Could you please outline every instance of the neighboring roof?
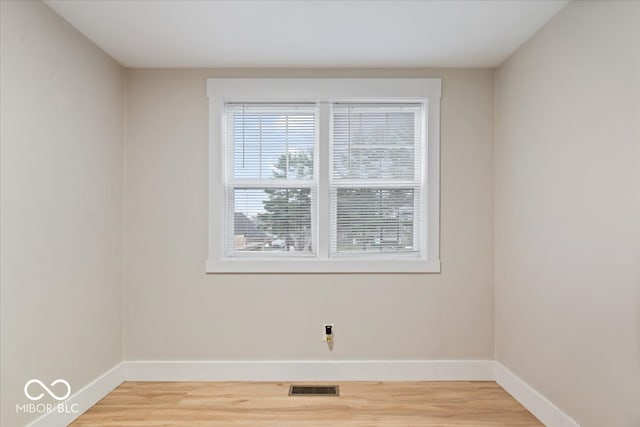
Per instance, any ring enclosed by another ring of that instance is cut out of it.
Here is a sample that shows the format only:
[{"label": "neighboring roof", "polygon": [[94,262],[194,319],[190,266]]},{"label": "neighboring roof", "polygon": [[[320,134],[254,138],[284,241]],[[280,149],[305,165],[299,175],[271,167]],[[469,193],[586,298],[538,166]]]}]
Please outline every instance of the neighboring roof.
[{"label": "neighboring roof", "polygon": [[255,239],[266,240],[268,237],[268,235],[259,229],[256,223],[244,214],[240,212],[235,212],[234,219],[234,235],[242,235],[249,239]]}]

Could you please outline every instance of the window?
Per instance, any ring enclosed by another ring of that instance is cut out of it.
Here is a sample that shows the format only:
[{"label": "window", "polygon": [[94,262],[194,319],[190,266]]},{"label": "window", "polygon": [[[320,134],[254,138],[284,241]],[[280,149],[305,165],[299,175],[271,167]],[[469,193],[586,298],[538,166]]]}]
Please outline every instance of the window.
[{"label": "window", "polygon": [[422,242],[421,226],[422,220],[423,168],[423,139],[421,129],[422,105],[386,102],[374,104],[359,103],[335,104],[331,105],[332,135],[330,143],[332,158],[330,184],[331,225],[330,229],[331,255],[354,254],[378,255],[419,253]]},{"label": "window", "polygon": [[440,79],[208,79],[208,92],[210,107],[210,230],[207,272],[241,273],[264,272],[439,272],[439,121]]},{"label": "window", "polygon": [[226,123],[223,143],[228,155],[225,170],[226,211],[226,224],[224,236],[227,256],[259,256],[263,254],[282,256],[299,256],[315,254],[317,212],[315,208],[317,195],[317,180],[315,172],[316,124],[316,104],[303,103],[295,104],[226,103],[224,112]]}]

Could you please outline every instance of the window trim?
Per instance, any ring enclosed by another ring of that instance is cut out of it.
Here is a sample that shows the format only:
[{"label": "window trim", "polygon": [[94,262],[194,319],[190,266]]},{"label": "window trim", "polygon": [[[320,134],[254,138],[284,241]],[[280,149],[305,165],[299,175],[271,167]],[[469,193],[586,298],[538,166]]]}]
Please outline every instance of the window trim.
[{"label": "window trim", "polygon": [[[209,249],[206,264],[206,273],[439,273],[440,207],[440,115],[441,79],[437,78],[352,78],[298,79],[274,78],[261,79],[239,78],[208,78],[207,83],[207,94],[209,101]],[[390,98],[411,102],[426,102],[427,114],[422,125],[427,133],[425,173],[423,177],[425,190],[423,239],[425,246],[422,257],[410,258],[385,252],[383,260],[354,256],[330,258],[323,258],[329,254],[329,194],[330,132],[321,132],[317,142],[318,190],[316,235],[326,237],[317,239],[316,256],[308,257],[226,257],[224,244],[225,220],[224,204],[226,156],[223,137],[223,116],[225,103],[281,102],[285,103],[318,102],[318,129],[329,129],[330,115],[330,102],[384,102]]]}]

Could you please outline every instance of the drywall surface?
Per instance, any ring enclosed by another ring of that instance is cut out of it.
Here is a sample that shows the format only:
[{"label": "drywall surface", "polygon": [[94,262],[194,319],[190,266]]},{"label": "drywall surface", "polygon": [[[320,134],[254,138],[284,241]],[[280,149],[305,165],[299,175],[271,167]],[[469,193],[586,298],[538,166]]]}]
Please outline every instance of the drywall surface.
[{"label": "drywall surface", "polygon": [[[45,392],[44,397],[36,402],[26,399],[23,389],[27,380],[38,379],[48,386],[57,379],[67,380],[73,393],[122,360],[122,217],[123,101],[124,73],[122,68],[40,1],[0,1],[1,29],[1,105],[1,326],[1,360],[2,412],[0,424],[7,427],[24,425],[39,415],[16,410],[16,406],[29,403],[58,403],[36,384],[28,391],[34,396]],[[58,396],[65,393],[65,385],[59,384],[51,388]]]},{"label": "drywall surface", "polygon": [[572,2],[501,66],[497,73],[496,214],[496,359],[526,381],[585,427],[628,427],[640,425],[640,219],[640,3],[609,1]]},{"label": "drywall surface", "polygon": [[[160,70],[128,69],[126,146],[125,247],[125,356],[127,360],[320,360],[493,359],[493,132],[494,70]],[[443,90],[441,118],[441,274],[366,274],[332,275],[315,274],[225,275],[205,274],[208,225],[208,100],[206,96],[206,78],[217,77],[442,77]],[[335,344],[332,352],[322,340],[323,323],[335,324]]]}]

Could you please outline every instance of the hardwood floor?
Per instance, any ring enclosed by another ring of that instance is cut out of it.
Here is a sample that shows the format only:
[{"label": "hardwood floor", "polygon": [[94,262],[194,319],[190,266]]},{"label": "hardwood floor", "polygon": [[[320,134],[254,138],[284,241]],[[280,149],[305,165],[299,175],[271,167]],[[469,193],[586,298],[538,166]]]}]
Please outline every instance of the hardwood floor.
[{"label": "hardwood floor", "polygon": [[77,427],[137,426],[220,427],[224,426],[279,427],[411,427],[434,426],[450,427],[513,426],[543,426],[538,420],[494,382],[339,382],[340,397],[324,396],[288,396],[289,383],[249,382],[124,382],[71,425]]}]

